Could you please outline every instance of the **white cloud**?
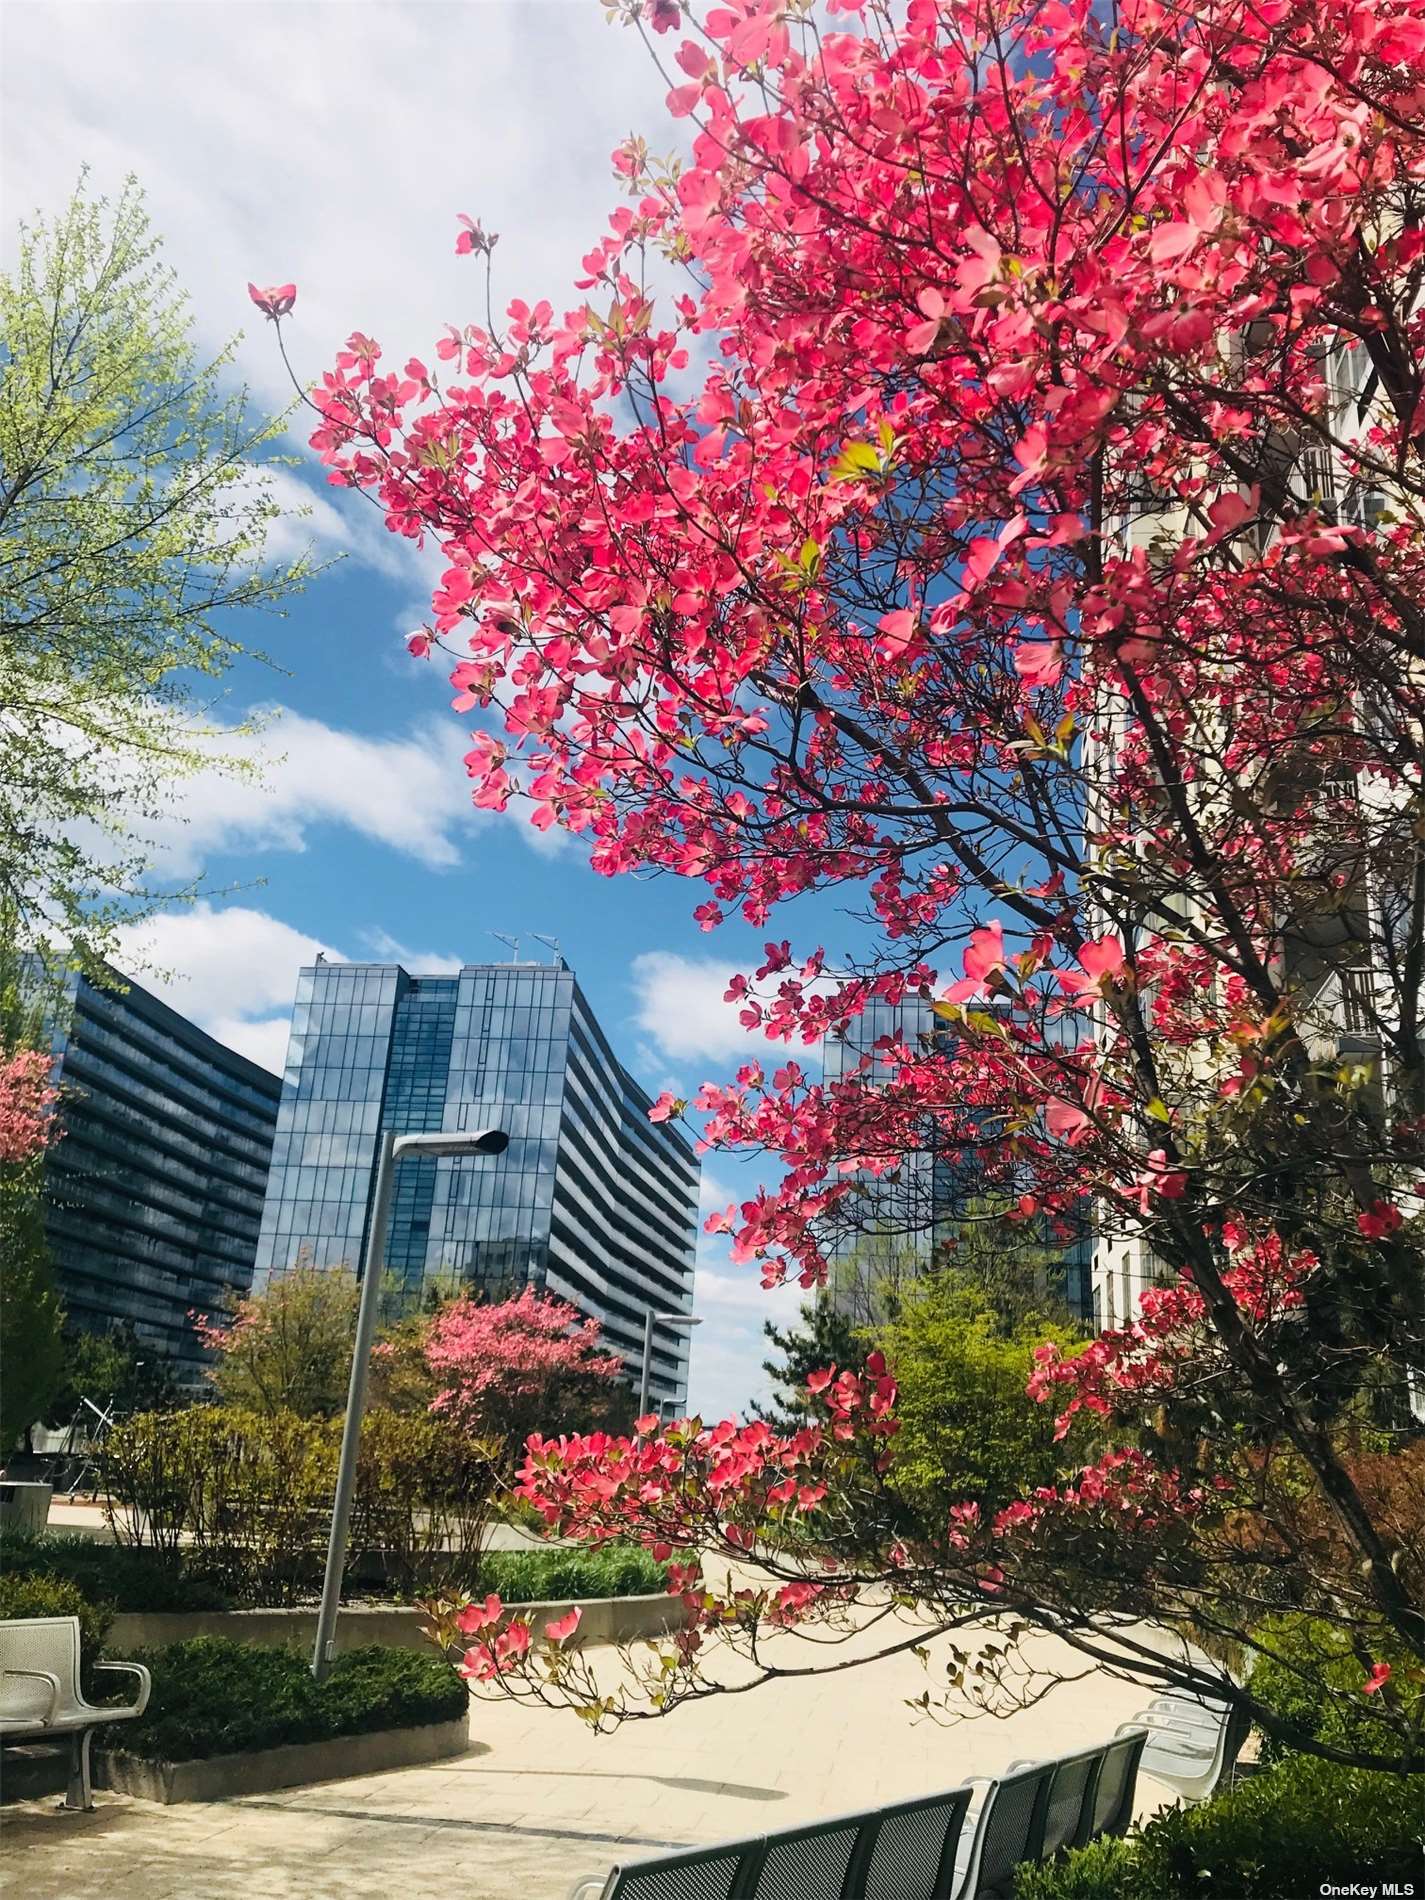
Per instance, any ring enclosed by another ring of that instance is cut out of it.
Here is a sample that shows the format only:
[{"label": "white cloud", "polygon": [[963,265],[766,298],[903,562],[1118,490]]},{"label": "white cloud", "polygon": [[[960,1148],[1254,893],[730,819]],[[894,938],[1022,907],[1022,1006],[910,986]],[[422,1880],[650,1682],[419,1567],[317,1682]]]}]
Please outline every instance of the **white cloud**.
[{"label": "white cloud", "polygon": [[447,952],[432,952],[415,950],[396,939],[382,928],[370,928],[360,933],[364,950],[377,961],[401,963],[411,974],[434,975],[456,975],[469,959]]},{"label": "white cloud", "polygon": [[710,959],[697,959],[666,951],[648,951],[636,956],[631,969],[638,996],[634,1020],[670,1060],[721,1059],[758,1054],[762,1038],[752,1038],[738,1019],[738,1006],[723,999],[733,972],[729,966]]},{"label": "white cloud", "polygon": [[731,1416],[745,1417],[753,1403],[766,1403],[771,1394],[771,1381],[761,1368],[770,1348],[761,1328],[769,1319],[783,1329],[794,1324],[807,1295],[796,1285],[763,1292],[754,1269],[735,1269],[734,1274],[746,1276],[746,1283],[700,1270],[695,1283],[695,1304],[705,1322],[693,1332],[690,1356],[689,1409],[710,1420]]},{"label": "white cloud", "polygon": [[[433,585],[445,563],[434,549],[419,550],[413,542],[390,533],[380,512],[364,497],[343,489],[318,490],[289,467],[269,464],[265,470],[268,493],[284,512],[267,526],[263,552],[267,563],[285,563],[309,552],[319,563],[342,555],[407,587],[424,575]],[[420,610],[408,626],[419,625],[428,615],[428,595]]]},{"label": "white cloud", "polygon": [[[724,1000],[735,969],[715,959],[690,957],[668,951],[648,951],[636,956],[631,967],[637,998],[633,1019],[669,1061],[776,1060],[807,1060],[803,1046],[769,1041],[758,1027],[750,1030],[739,1021],[742,1004]],[[805,992],[827,994],[836,988],[835,979],[822,975],[803,985]],[[780,977],[753,987],[763,1004],[774,995]]]},{"label": "white cloud", "polygon": [[724,1209],[732,1203],[745,1197],[727,1180],[704,1166],[700,1174],[699,1189],[699,1207],[704,1214]]},{"label": "white cloud", "polygon": [[220,1042],[273,1073],[280,1075],[285,1067],[291,1024],[290,1015],[254,1020],[231,1017],[217,1017],[201,1025]]},{"label": "white cloud", "polygon": [[245,326],[240,368],[270,409],[292,396],[269,327],[248,301],[245,284],[297,281],[298,305],[283,327],[298,375],[316,377],[355,328],[377,337],[394,369],[414,353],[429,362],[443,323],[483,320],[483,266],[453,253],[457,213],[469,212],[498,234],[495,303],[549,296],[560,312],[575,303],[580,258],[603,232],[608,211],[621,201],[607,155],[633,129],[672,145],[662,81],[635,34],[609,26],[595,0],[492,0],[459,6],[415,0],[362,6],[261,0],[223,6],[135,3],[87,8],[13,0],[2,11],[8,93],[1,157],[10,217],[64,205],[82,162],[92,165],[95,189],[113,192],[132,169],[147,189],[155,225],[192,300],[199,335],[211,347]]},{"label": "white cloud", "polygon": [[[228,1046],[279,1074],[284,1065],[297,972],[321,954],[335,963],[354,959],[338,948],[253,907],[202,902],[161,914],[121,930],[116,964]],[[398,961],[414,974],[454,974],[465,960],[451,954],[410,948],[376,926],[359,932],[360,947],[355,960]]]},{"label": "white cloud", "polygon": [[759,1265],[747,1265],[716,1268],[699,1265],[695,1277],[695,1305],[701,1308],[711,1306],[752,1315],[759,1321],[763,1318],[784,1319],[788,1313],[794,1316],[808,1295],[797,1283],[769,1289],[762,1285]]},{"label": "white cloud", "polygon": [[322,823],[341,824],[439,870],[460,862],[462,841],[483,819],[472,807],[462,757],[469,743],[460,724],[431,717],[400,736],[371,738],[278,707],[258,734],[221,739],[215,749],[248,761],[256,769],[249,779],[214,770],[175,783],[173,808],[151,833],[165,876],[186,877],[205,870],[208,859],[218,852],[306,849],[309,830]]},{"label": "white cloud", "polygon": [[239,905],[218,906],[202,901],[121,930],[116,964],[219,1040],[279,1074],[284,1063],[297,971],[321,953],[335,961],[344,960],[334,947],[259,910]]}]

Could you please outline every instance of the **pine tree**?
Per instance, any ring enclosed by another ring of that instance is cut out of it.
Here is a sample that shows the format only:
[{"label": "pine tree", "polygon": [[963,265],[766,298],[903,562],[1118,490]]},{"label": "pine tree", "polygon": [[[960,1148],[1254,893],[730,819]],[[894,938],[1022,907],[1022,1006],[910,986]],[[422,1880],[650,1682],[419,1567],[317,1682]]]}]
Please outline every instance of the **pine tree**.
[{"label": "pine tree", "polygon": [[808,1374],[834,1365],[841,1368],[861,1364],[870,1348],[868,1339],[827,1299],[805,1302],[797,1325],[783,1330],[770,1320],[763,1323],[763,1334],[777,1356],[766,1358],[761,1366],[773,1383],[771,1407],[753,1406],[753,1412],[779,1434],[792,1433],[824,1413],[824,1407],[805,1390]]}]

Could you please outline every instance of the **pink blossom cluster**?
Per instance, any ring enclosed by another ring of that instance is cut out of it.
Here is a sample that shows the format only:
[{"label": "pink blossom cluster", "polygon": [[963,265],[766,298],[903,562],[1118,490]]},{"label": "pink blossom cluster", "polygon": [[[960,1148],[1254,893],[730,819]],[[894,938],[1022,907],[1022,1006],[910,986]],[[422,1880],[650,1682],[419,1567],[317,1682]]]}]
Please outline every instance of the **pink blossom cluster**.
[{"label": "pink blossom cluster", "polygon": [[0,1163],[21,1164],[41,1154],[57,1133],[51,1112],[59,1093],[51,1084],[52,1061],[48,1053],[22,1049],[0,1062]]},{"label": "pink blossom cluster", "polygon": [[569,1304],[527,1288],[513,1300],[485,1303],[469,1298],[447,1305],[433,1319],[425,1346],[426,1361],[438,1378],[450,1381],[437,1396],[432,1408],[476,1424],[497,1422],[501,1406],[538,1397],[562,1380],[575,1378],[609,1386],[624,1373],[623,1361],[602,1349],[602,1330],[597,1320],[585,1319]]}]

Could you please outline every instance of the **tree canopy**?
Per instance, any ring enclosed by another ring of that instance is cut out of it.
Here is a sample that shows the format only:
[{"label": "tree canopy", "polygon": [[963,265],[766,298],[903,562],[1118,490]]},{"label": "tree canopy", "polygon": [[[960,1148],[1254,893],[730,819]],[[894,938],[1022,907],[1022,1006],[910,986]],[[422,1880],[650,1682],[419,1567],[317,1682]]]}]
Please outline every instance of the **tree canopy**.
[{"label": "tree canopy", "polygon": [[132,178],[114,203],[91,197],[84,182],[66,212],[22,227],[15,267],[0,277],[0,896],[30,950],[72,956],[93,971],[112,944],[115,924],[157,901],[149,882],[153,824],[169,813],[175,780],[204,768],[238,768],[224,745],[233,736],[210,716],[210,688],[242,650],[234,628],[242,610],[274,608],[311,572],[308,561],[267,561],[264,546],[278,514],[272,448],[283,424],[249,420],[246,392],[233,381],[233,346],[205,361],[195,346],[187,300],[162,255]]}]

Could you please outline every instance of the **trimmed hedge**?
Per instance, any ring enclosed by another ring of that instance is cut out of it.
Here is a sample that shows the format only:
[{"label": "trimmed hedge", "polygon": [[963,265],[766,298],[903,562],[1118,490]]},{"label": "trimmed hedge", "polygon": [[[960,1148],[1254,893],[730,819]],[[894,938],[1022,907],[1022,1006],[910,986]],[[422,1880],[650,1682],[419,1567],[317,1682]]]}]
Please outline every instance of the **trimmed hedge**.
[{"label": "trimmed hedge", "polygon": [[61,1533],[46,1533],[34,1536],[7,1535],[0,1546],[0,1564],[7,1576],[60,1580],[76,1586],[88,1601],[124,1613],[206,1611],[230,1608],[229,1596],[203,1577],[189,1573],[179,1558],[146,1548],[134,1548]]},{"label": "trimmed hedge", "polygon": [[438,1657],[375,1645],[339,1654],[321,1685],[311,1676],[308,1657],[290,1648],[276,1649],[206,1636],[138,1655],[153,1675],[150,1707],[139,1721],[114,1728],[101,1744],[123,1753],[154,1760],[185,1761],[393,1728],[414,1727],[452,1720],[467,1711],[469,1691],[450,1665]]},{"label": "trimmed hedge", "polygon": [[497,1592],[505,1603],[601,1599],[660,1593],[666,1589],[667,1569],[643,1549],[629,1545],[614,1545],[599,1549],[560,1548],[486,1552],[480,1561],[472,1595]]},{"label": "trimmed hedge", "polygon": [[1016,1877],[1015,1900],[1239,1900],[1303,1900],[1326,1883],[1415,1879],[1419,1888],[1425,1827],[1425,1778],[1368,1773],[1297,1755],[1198,1807],[1165,1811],[1123,1840],[1105,1839],[1043,1866],[1022,1868]]},{"label": "trimmed hedge", "polygon": [[[231,1595],[194,1568],[187,1553],[175,1554],[50,1533],[32,1537],[7,1537],[0,1549],[0,1565],[7,1576],[62,1581],[75,1585],[88,1602],[121,1613],[216,1611],[235,1607]],[[558,1599],[600,1599],[662,1592],[666,1586],[666,1569],[639,1547],[615,1545],[601,1549],[563,1548],[486,1552],[472,1588],[482,1595],[495,1590],[510,1604]],[[255,1607],[269,1607],[260,1591]],[[369,1594],[348,1588],[345,1597]]]}]

